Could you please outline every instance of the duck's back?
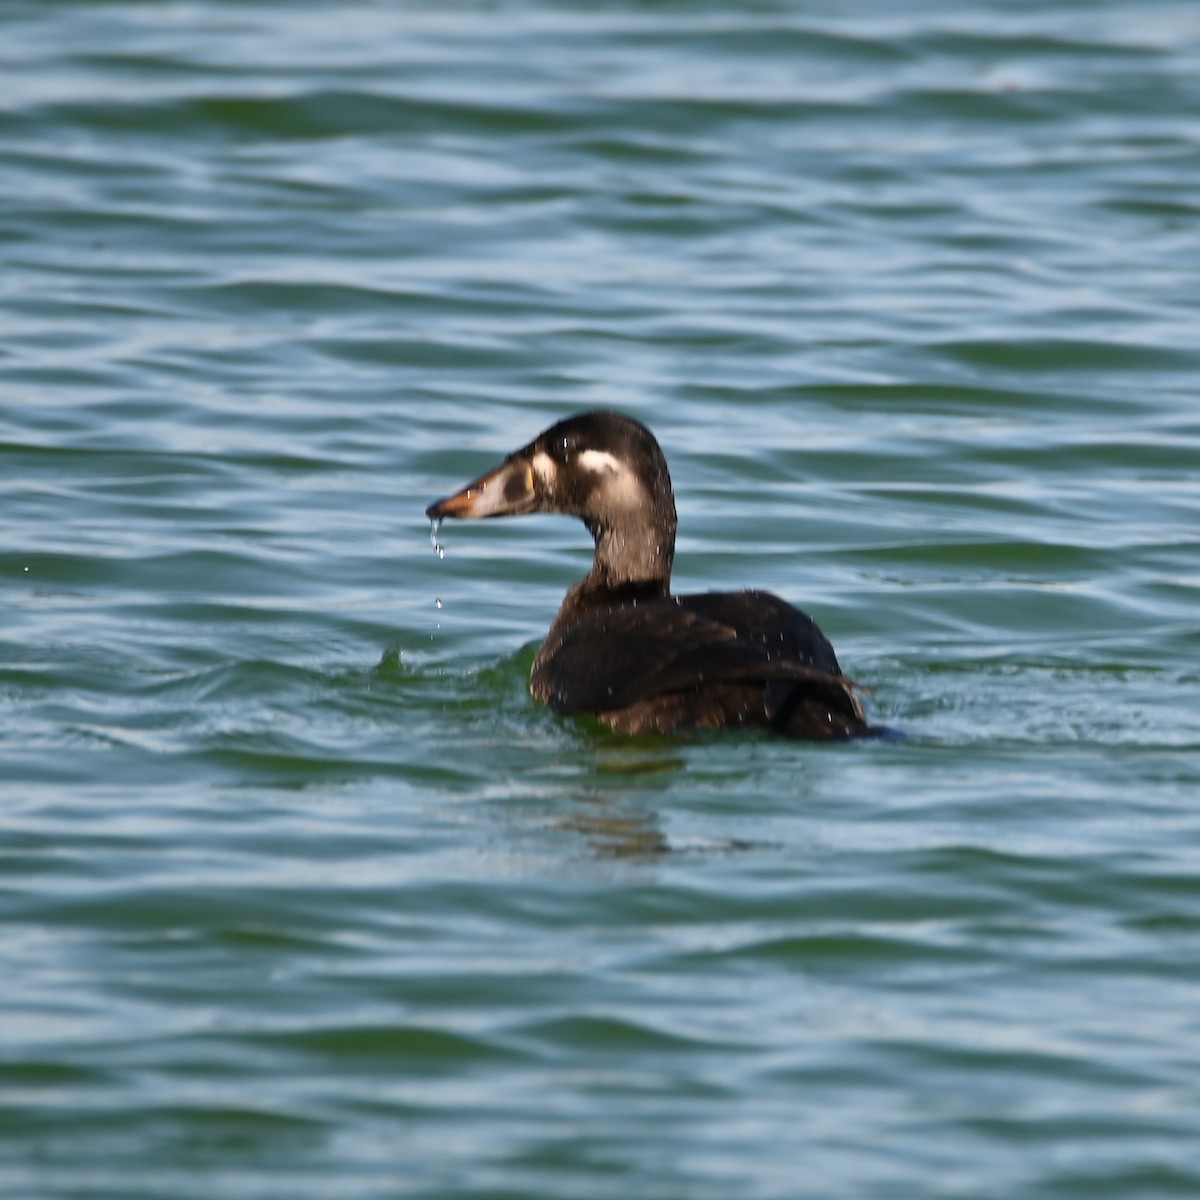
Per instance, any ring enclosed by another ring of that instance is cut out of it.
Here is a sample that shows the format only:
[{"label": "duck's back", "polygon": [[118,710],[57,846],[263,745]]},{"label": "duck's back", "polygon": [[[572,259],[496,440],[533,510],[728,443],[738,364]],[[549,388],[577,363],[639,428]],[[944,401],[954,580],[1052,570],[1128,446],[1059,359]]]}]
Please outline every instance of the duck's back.
[{"label": "duck's back", "polygon": [[531,678],[532,695],[566,715],[593,714],[618,732],[631,733],[755,726],[793,737],[825,740],[858,736],[871,732],[850,683],[842,676],[832,646],[808,616],[770,593],[749,591],[734,593],[710,593],[590,606],[576,615],[564,611],[553,626],[535,662]]}]

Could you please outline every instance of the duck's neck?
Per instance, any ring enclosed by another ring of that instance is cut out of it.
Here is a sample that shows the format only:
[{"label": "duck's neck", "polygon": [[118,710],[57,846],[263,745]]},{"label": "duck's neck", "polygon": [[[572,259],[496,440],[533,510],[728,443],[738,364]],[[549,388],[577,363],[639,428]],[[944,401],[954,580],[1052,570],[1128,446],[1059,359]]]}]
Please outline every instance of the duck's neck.
[{"label": "duck's neck", "polygon": [[616,524],[588,524],[596,545],[592,568],[578,587],[598,592],[624,589],[631,585],[658,590],[658,594],[668,595],[673,561],[676,522],[673,510],[661,520],[653,523],[640,522],[635,526]]},{"label": "duck's neck", "polygon": [[639,536],[623,535],[611,528],[592,528],[596,543],[595,558],[590,572],[569,590],[544,639],[533,666],[535,675],[543,662],[554,654],[571,627],[588,615],[665,598],[669,595],[671,566],[673,561],[675,520],[672,504],[670,519],[657,527],[660,532],[643,528]]},{"label": "duck's neck", "polygon": [[569,590],[547,636],[545,646],[553,644],[554,636],[588,613],[667,597],[669,592],[674,549],[675,516],[673,510],[659,523],[649,528],[643,525],[635,531],[611,526],[590,526],[596,545],[594,562],[589,573]]}]

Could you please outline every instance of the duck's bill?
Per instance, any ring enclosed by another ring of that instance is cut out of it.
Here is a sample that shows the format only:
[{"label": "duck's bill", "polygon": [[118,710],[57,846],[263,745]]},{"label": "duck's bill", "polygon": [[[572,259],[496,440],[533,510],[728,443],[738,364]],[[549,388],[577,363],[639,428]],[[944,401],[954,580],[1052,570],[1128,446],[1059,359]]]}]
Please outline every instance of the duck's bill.
[{"label": "duck's bill", "polygon": [[432,520],[447,518],[476,519],[520,515],[535,511],[537,506],[532,467],[527,461],[514,457],[470,483],[458,493],[435,502],[426,509],[426,516]]}]

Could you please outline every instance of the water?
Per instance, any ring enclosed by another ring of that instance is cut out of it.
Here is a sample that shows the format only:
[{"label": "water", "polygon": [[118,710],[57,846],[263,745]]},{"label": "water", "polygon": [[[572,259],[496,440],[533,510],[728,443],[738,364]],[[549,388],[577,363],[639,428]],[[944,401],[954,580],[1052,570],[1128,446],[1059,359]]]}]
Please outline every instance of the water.
[{"label": "water", "polygon": [[[1197,251],[1200,181],[1200,12],[1193,3],[605,5],[78,4],[7,3],[0,49],[0,427],[5,619],[0,660],[0,1192],[8,1198],[421,1197],[1192,1197],[1200,1191],[1200,712]],[[672,464],[680,512],[679,590],[764,586],[811,610],[900,742],[804,747],[753,737],[624,740],[537,708],[524,686],[537,641],[589,553],[583,530],[556,518],[456,525],[446,560],[430,553],[423,510],[569,411],[618,406],[655,428]]]}]

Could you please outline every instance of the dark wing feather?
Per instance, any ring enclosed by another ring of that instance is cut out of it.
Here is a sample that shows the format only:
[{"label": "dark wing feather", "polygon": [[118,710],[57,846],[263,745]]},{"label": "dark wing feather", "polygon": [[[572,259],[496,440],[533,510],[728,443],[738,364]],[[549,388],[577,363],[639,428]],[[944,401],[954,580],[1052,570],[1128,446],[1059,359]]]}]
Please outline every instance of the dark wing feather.
[{"label": "dark wing feather", "polygon": [[625,706],[648,696],[695,683],[694,661],[699,647],[710,651],[736,637],[736,630],[691,612],[667,599],[585,614],[558,635],[557,644],[544,648],[531,676],[531,690],[536,697],[565,715],[594,712]]},{"label": "dark wing feather", "polygon": [[564,714],[603,713],[643,704],[657,696],[711,689],[730,683],[756,684],[761,690],[763,715],[771,721],[796,699],[797,686],[818,692],[835,707],[858,711],[849,683],[839,675],[832,649],[811,620],[778,598],[760,592],[692,596],[652,601],[586,614],[555,637],[557,644],[545,647],[535,666],[530,685],[534,696]]},{"label": "dark wing feather", "polygon": [[736,628],[740,639],[757,642],[773,661],[783,660],[818,668],[835,675],[841,671],[832,645],[809,616],[775,595],[760,591],[745,591],[733,593],[703,593],[680,596],[676,602],[694,613]]}]

